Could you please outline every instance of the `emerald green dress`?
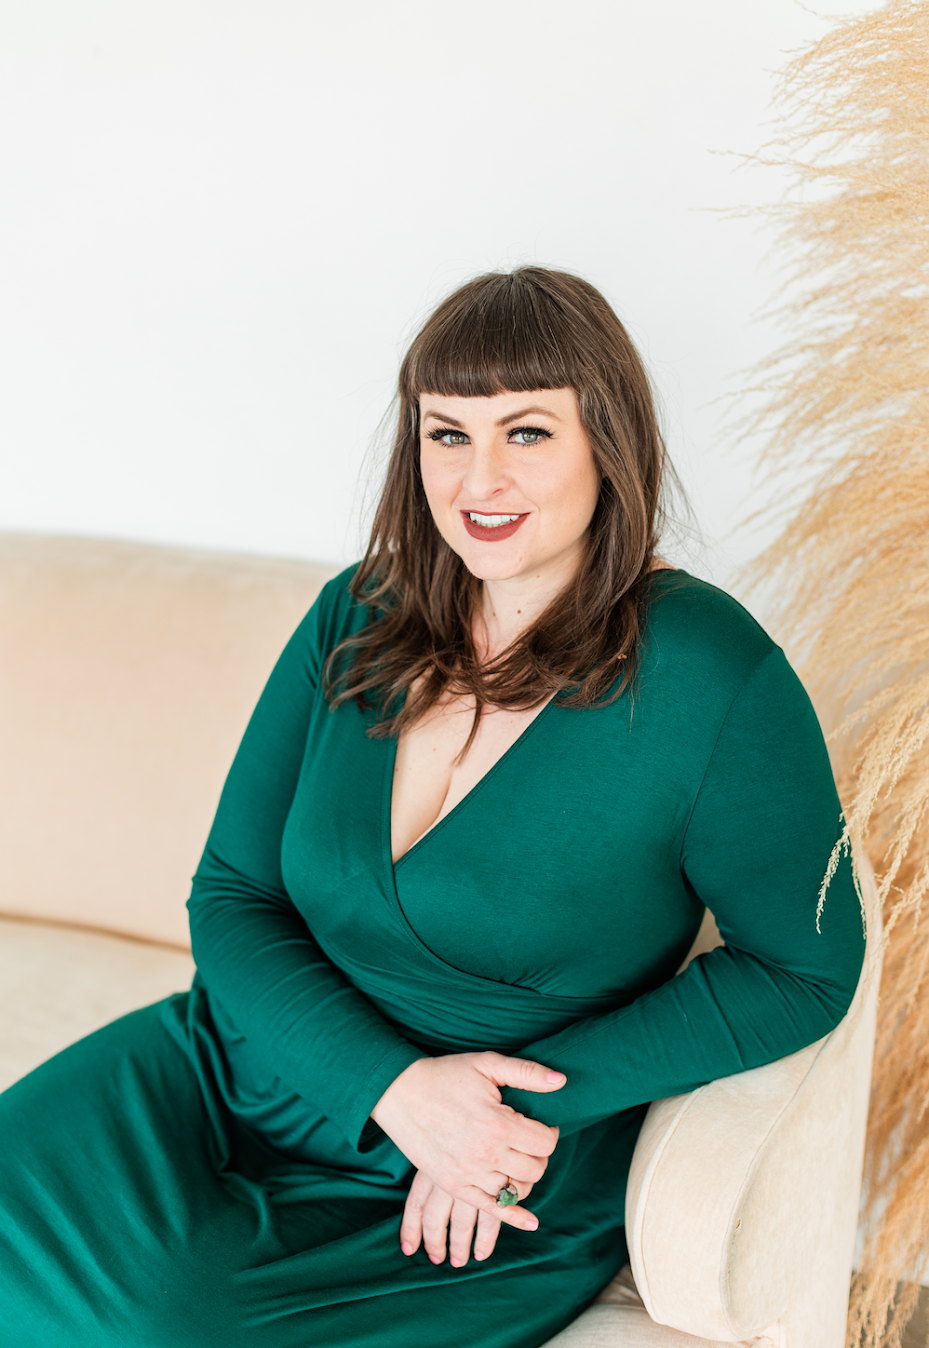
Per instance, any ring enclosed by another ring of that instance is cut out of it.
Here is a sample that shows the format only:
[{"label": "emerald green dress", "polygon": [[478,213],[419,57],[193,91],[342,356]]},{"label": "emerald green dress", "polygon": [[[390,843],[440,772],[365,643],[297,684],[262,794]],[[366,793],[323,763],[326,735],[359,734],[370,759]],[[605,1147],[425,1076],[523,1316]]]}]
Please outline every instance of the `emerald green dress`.
[{"label": "emerald green dress", "polygon": [[[0,1095],[0,1323],[4,1345],[29,1348],[536,1348],[575,1317],[625,1261],[623,1192],[646,1103],[786,1055],[830,1032],[848,1008],[863,961],[863,924],[848,861],[841,863],[817,927],[817,896],[841,817],[821,732],[808,699],[780,650],[734,599],[678,570],[655,577],[637,690],[606,707],[579,711],[552,701],[467,796],[392,866],[389,819],[395,742],[365,735],[375,715],[349,704],[332,713],[319,688],[326,653],[367,618],[347,592],[351,569],[328,584],[284,651],[259,702],[230,772],[188,904],[197,972],[191,990],[124,1017],[65,1050]],[[566,1072],[567,1086],[548,1096],[504,1090],[512,1107],[561,1128],[557,1148],[531,1199],[541,1227],[535,1234],[504,1227],[492,1258],[457,1269],[400,1253],[397,1233],[412,1167],[368,1116],[386,1087],[417,1057],[485,1049],[526,1056]],[[707,907],[727,942],[675,976]]]}]

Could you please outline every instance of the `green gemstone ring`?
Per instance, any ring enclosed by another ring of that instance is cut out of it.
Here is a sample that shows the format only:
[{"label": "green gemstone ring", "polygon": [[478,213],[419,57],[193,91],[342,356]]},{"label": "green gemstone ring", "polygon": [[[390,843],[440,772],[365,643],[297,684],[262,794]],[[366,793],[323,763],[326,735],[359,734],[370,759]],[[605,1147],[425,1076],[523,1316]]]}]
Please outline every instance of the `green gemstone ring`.
[{"label": "green gemstone ring", "polygon": [[496,1195],[496,1204],[500,1207],[505,1207],[519,1203],[519,1193],[508,1176],[507,1183]]}]

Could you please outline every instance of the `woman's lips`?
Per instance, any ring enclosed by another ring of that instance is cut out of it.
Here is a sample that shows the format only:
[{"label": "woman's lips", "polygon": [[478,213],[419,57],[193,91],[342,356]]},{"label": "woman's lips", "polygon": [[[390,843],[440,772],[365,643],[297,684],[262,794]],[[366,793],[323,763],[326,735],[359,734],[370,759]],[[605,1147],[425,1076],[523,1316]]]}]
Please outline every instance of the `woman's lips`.
[{"label": "woman's lips", "polygon": [[489,527],[478,524],[470,518],[470,512],[462,511],[461,513],[465,527],[470,536],[481,541],[495,542],[504,540],[511,537],[519,528],[529,512],[520,515],[510,523]]}]

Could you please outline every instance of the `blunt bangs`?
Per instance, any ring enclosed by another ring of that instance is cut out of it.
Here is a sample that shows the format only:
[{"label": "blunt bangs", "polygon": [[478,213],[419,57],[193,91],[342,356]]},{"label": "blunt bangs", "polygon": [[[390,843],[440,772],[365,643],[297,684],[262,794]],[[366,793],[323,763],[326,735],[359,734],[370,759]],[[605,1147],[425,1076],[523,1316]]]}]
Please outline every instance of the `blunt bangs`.
[{"label": "blunt bangs", "polygon": [[514,273],[482,276],[441,304],[409,351],[400,373],[400,395],[414,403],[423,393],[468,397],[582,386],[590,369],[562,303],[538,283],[534,268],[524,268]]}]

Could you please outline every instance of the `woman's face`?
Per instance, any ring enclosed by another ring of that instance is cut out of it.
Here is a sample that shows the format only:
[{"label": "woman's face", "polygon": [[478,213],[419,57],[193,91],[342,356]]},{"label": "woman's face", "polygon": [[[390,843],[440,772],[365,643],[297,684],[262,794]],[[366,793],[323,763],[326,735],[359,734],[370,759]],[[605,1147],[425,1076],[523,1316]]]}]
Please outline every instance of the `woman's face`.
[{"label": "woman's face", "polygon": [[421,395],[421,473],[426,496],[440,534],[476,577],[494,582],[520,578],[531,583],[558,580],[563,584],[574,572],[580,560],[584,538],[598,498],[600,477],[586,431],[581,424],[575,391],[565,388],[524,393],[505,392],[489,397],[448,397],[432,394]]}]

